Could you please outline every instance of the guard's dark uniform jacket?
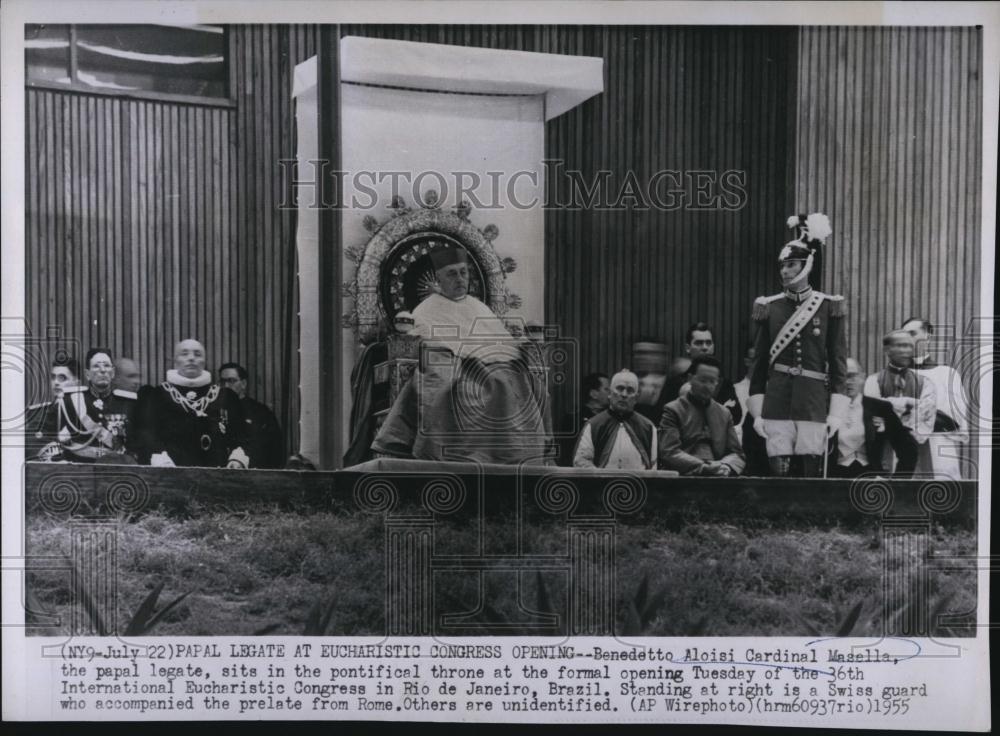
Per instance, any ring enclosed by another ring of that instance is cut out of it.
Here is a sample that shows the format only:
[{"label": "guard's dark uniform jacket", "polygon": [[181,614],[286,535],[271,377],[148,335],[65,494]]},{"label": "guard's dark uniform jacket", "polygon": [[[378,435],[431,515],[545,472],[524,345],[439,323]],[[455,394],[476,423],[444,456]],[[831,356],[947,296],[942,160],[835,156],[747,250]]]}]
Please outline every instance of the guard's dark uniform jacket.
[{"label": "guard's dark uniform jacket", "polygon": [[27,406],[25,414],[24,440],[25,444],[25,459],[30,460],[51,458],[39,456],[43,450],[56,442],[56,434],[58,430],[58,400]]},{"label": "guard's dark uniform jacket", "polygon": [[[845,394],[846,366],[846,337],[844,325],[846,310],[843,296],[832,296],[809,290],[797,296],[784,293],[755,299],[753,317],[757,330],[755,342],[756,356],[750,370],[750,395],[765,394],[761,416],[765,419],[819,422],[826,422],[829,411],[831,392]],[[772,343],[800,305],[816,294],[824,297],[818,309],[797,334],[781,349],[772,364],[769,357]]]},{"label": "guard's dark uniform jacket", "polygon": [[62,459],[77,462],[135,462],[135,455],[133,430],[136,399],[136,393],[116,388],[104,397],[98,397],[87,386],[65,390],[62,400],[58,420],[58,440],[62,449]]},{"label": "guard's dark uniform jacket", "polygon": [[225,467],[233,450],[240,447],[249,457],[250,453],[246,439],[247,426],[243,407],[236,393],[215,383],[200,387],[188,387],[165,382],[155,386],[144,386],[139,390],[136,412],[137,452],[140,463],[149,464],[152,454],[166,452],[176,466],[211,467]]}]

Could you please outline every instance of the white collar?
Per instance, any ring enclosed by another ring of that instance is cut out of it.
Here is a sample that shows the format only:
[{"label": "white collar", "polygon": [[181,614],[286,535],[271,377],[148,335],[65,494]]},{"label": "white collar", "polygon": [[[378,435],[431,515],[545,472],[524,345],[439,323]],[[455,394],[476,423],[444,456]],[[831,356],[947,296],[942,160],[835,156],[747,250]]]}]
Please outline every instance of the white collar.
[{"label": "white collar", "polygon": [[172,384],[192,388],[197,388],[205,386],[212,382],[211,373],[205,370],[197,377],[192,379],[184,377],[176,369],[169,369],[166,374],[166,381]]}]

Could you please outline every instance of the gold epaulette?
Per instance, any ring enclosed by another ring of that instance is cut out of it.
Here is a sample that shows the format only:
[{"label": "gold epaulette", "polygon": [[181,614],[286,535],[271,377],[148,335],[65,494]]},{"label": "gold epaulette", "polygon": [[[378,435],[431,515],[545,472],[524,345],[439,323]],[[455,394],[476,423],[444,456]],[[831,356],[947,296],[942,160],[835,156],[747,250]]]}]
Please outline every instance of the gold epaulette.
[{"label": "gold epaulette", "polygon": [[752,317],[753,321],[765,321],[768,316],[768,304],[781,298],[784,295],[780,293],[779,294],[768,296],[760,296],[756,298],[753,306]]},{"label": "gold epaulette", "polygon": [[136,392],[126,390],[122,389],[114,389],[113,394],[120,397],[134,400],[138,398]]},{"label": "gold epaulette", "polygon": [[829,302],[829,316],[834,317],[842,317],[846,316],[846,301],[843,295],[824,295]]}]

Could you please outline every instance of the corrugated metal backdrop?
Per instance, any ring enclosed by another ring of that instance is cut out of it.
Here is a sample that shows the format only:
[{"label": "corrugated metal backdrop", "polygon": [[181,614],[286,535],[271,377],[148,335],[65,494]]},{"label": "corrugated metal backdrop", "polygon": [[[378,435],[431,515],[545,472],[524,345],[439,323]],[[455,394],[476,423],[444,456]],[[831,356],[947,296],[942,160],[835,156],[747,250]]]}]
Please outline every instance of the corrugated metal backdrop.
[{"label": "corrugated metal backdrop", "polygon": [[[590,182],[605,169],[612,202],[631,171],[642,187],[658,170],[682,171],[682,187],[694,198],[693,172],[744,172],[746,199],[738,209],[554,209],[547,214],[547,319],[580,343],[582,369],[613,371],[629,362],[632,341],[665,340],[678,353],[686,325],[699,318],[714,324],[720,356],[735,380],[753,297],[778,289],[774,257],[787,236],[783,218],[792,212],[818,208],[831,214],[835,230],[827,272],[828,284],[851,300],[851,347],[871,366],[879,352],[875,336],[910,310],[960,325],[975,312],[979,226],[980,36],[971,29],[883,29],[871,30],[732,28],[343,26],[342,34],[595,56],[605,58],[606,91],[547,126],[546,153]],[[290,198],[278,161],[295,156],[290,77],[295,64],[316,53],[317,26],[235,26],[233,36],[234,107],[213,107],[27,89],[27,229],[28,321],[36,333],[58,324],[85,347],[100,343],[139,359],[147,380],[156,380],[169,363],[172,343],[187,334],[203,337],[213,365],[232,358],[251,367],[253,391],[293,430],[298,411],[294,214],[278,207]],[[549,199],[565,201],[566,184],[552,177]]]},{"label": "corrugated metal backdrop", "polygon": [[883,364],[881,336],[911,316],[924,316],[940,327],[939,334],[962,335],[969,321],[978,313],[981,200],[981,29],[969,28],[805,28],[800,31],[795,190],[796,212],[824,211],[830,215],[834,231],[827,253],[825,288],[844,293],[850,305],[850,350],[872,372]]}]

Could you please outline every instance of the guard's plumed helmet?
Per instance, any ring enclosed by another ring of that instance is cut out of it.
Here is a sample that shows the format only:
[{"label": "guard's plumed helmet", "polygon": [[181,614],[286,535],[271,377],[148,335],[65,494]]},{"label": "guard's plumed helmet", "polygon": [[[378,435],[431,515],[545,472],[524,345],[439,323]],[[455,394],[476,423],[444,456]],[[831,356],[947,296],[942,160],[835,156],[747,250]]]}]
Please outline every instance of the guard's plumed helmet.
[{"label": "guard's plumed helmet", "polygon": [[832,233],[832,228],[828,217],[822,213],[792,215],[787,221],[787,226],[796,231],[798,237],[785,244],[778,256],[779,263],[787,261],[805,261],[805,266],[796,281],[803,281],[808,278],[812,285],[818,287],[819,282],[822,253],[822,247],[826,240]]}]

